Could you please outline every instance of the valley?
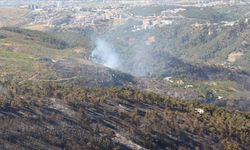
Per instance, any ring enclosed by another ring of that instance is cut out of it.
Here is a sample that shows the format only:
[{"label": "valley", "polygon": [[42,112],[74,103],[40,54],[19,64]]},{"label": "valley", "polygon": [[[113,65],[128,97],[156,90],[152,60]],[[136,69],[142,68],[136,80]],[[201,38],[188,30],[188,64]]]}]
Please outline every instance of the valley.
[{"label": "valley", "polygon": [[38,3],[34,1],[21,1],[17,3],[0,3],[0,121],[0,149],[129,149],[223,149],[227,150],[238,149],[247,150],[250,146],[249,140],[250,122],[250,31],[249,11],[250,6],[247,1],[234,2],[208,1],[192,1],[188,3],[184,1],[145,1],[141,4],[132,1],[100,2],[74,1],[53,1],[49,3],[45,0]]}]

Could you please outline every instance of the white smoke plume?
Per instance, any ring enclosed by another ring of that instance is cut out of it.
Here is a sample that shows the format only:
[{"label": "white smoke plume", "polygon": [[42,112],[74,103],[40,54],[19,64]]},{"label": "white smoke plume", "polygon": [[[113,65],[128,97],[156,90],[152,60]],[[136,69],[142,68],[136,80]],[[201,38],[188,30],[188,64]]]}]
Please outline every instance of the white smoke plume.
[{"label": "white smoke plume", "polygon": [[141,40],[143,41],[138,43],[132,48],[126,52],[131,53],[128,56],[123,54],[122,56],[122,53],[120,49],[117,49],[117,46],[114,46],[111,41],[105,40],[105,38],[98,38],[96,41],[96,46],[94,50],[92,51],[91,56],[94,61],[99,64],[101,64],[107,67],[114,69],[131,74],[135,76],[145,76],[150,75],[153,71],[154,73],[154,68],[152,64],[155,60],[153,59],[152,52],[151,52],[149,47],[144,45],[144,40]]},{"label": "white smoke plume", "polygon": [[96,42],[96,47],[92,52],[91,56],[94,60],[96,62],[100,64],[102,64],[107,67],[114,69],[118,69],[119,65],[119,56],[113,46],[104,40],[102,39],[97,39]]}]

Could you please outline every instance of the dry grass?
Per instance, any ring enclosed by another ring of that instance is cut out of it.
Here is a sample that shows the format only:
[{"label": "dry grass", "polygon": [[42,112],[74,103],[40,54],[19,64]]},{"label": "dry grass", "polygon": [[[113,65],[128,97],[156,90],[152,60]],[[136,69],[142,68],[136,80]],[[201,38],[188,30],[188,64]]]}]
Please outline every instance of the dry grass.
[{"label": "dry grass", "polygon": [[28,9],[24,9],[8,7],[4,7],[0,9],[0,27],[7,26],[12,26],[16,25],[20,23],[25,20],[24,19],[25,15],[27,14],[29,10]]},{"label": "dry grass", "polygon": [[34,30],[41,31],[46,31],[52,28],[50,27],[52,26],[50,26],[46,24],[33,24],[35,25],[30,25],[23,27],[26,29]]},{"label": "dry grass", "polygon": [[227,58],[228,62],[234,63],[232,62],[234,62],[242,56],[244,54],[241,52],[233,52],[228,55],[228,60]]}]

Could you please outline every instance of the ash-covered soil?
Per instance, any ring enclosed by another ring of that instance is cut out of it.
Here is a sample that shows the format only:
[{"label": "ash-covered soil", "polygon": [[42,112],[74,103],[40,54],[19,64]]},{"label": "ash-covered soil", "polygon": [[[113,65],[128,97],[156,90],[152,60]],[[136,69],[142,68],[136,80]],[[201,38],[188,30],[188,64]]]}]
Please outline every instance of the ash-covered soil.
[{"label": "ash-covered soil", "polygon": [[[157,76],[140,77],[136,77],[120,71],[117,71],[95,63],[90,60],[84,59],[73,59],[69,60],[61,60],[54,62],[47,60],[45,63],[56,72],[59,77],[62,78],[62,82],[70,83],[74,85],[85,87],[130,87],[141,90],[146,91],[154,92],[162,95],[174,97],[180,99],[193,100],[197,100],[205,102],[213,103],[219,106],[227,107],[240,110],[247,111],[249,110],[249,99],[245,96],[241,98],[231,100],[225,99],[221,100],[217,98],[219,97],[215,95],[213,101],[207,101],[207,97],[200,94],[196,89],[192,88],[175,88],[175,85],[167,84],[163,77],[170,77],[172,76],[178,79],[185,79],[193,81],[213,81],[226,80],[234,82],[239,85],[244,91],[249,91],[250,83],[250,75],[246,72],[230,69],[223,68],[218,66],[194,66],[175,59],[175,67],[168,64],[169,68],[164,70],[170,70],[163,75]],[[191,86],[193,86],[191,82]]]},{"label": "ash-covered soil", "polygon": [[[104,88],[86,89],[58,84],[37,83],[32,82],[16,87],[13,83],[12,87],[5,86],[6,92],[1,92],[0,123],[0,148],[5,149],[114,149],[194,149],[221,149],[231,147],[230,143],[234,144],[233,146],[244,150],[249,147],[249,114],[235,111],[230,111],[210,105],[206,105],[189,101],[181,101],[169,97],[165,97],[155,94],[142,92],[128,88]],[[201,112],[196,110],[204,110]]]}]

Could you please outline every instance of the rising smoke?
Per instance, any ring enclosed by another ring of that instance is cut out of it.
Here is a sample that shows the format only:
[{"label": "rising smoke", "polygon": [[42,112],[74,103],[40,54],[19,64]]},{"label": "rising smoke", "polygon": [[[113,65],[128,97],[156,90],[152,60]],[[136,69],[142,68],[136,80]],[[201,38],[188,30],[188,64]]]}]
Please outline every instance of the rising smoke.
[{"label": "rising smoke", "polygon": [[[147,76],[153,73],[154,71],[154,67],[152,66],[152,62],[154,62],[151,52],[149,48],[145,46],[144,42],[135,43],[137,44],[133,48],[129,49],[125,49],[125,51],[120,49],[117,49],[117,47],[113,46],[112,42],[110,41],[105,40],[105,38],[100,38],[96,40],[96,47],[92,52],[91,56],[94,61],[99,64],[101,64],[107,67],[114,69],[131,74],[137,76]],[[126,53],[126,55],[123,54]]]},{"label": "rising smoke", "polygon": [[96,42],[96,47],[92,52],[91,56],[96,63],[102,64],[107,67],[114,69],[119,69],[119,56],[117,52],[116,51],[113,46],[103,39],[97,39]]}]

